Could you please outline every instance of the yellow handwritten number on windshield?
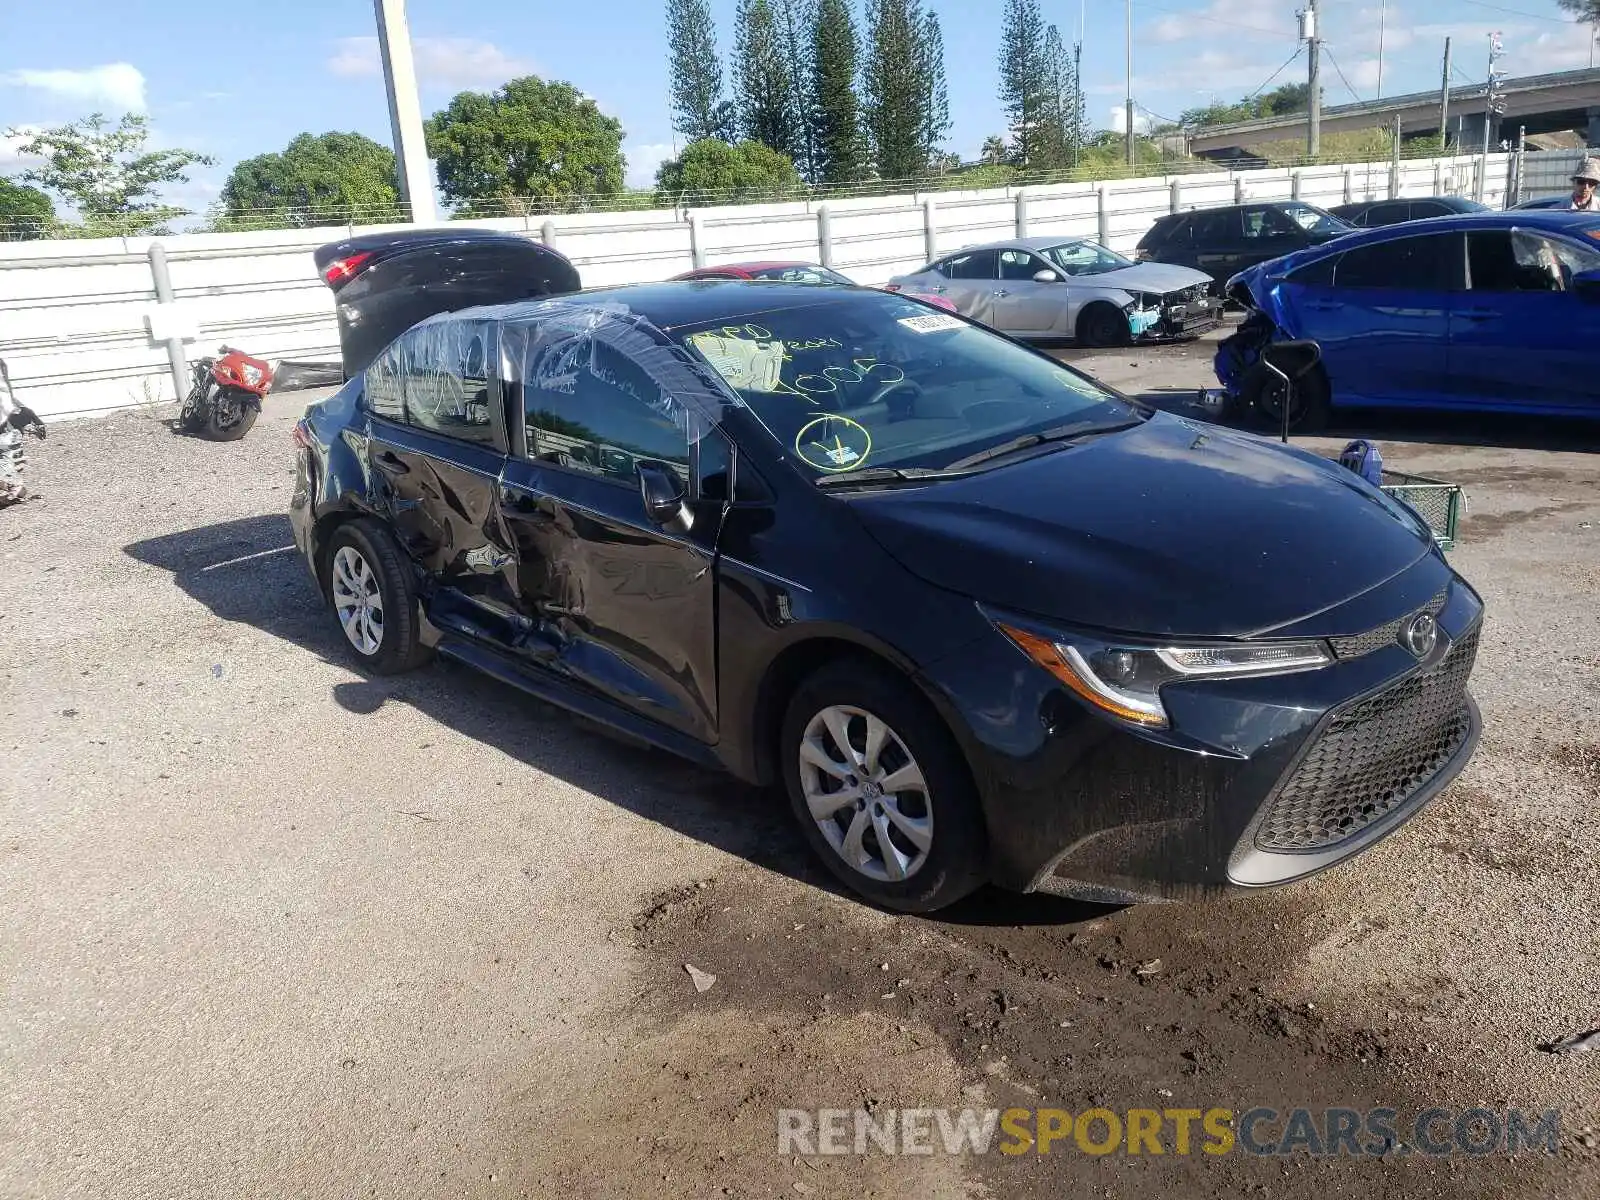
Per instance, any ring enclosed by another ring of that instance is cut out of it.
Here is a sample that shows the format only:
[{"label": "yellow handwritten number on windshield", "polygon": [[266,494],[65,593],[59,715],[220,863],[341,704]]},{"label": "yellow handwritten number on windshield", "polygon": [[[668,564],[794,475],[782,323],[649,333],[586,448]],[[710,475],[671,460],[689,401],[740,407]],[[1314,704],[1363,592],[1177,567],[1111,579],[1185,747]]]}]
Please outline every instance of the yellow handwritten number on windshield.
[{"label": "yellow handwritten number on windshield", "polygon": [[800,429],[795,440],[795,449],[800,458],[819,472],[838,473],[860,468],[870,455],[872,442],[870,432],[858,422],[838,414],[828,414],[810,421]]}]

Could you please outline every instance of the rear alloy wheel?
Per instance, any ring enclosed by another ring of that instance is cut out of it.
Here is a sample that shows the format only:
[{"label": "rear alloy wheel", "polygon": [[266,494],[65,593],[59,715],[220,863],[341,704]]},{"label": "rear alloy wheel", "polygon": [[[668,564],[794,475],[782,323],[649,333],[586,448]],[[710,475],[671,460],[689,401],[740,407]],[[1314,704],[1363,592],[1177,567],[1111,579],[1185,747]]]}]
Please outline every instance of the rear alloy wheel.
[{"label": "rear alloy wheel", "polygon": [[1126,345],[1131,339],[1131,331],[1126,315],[1113,305],[1101,302],[1090,305],[1079,318],[1078,340],[1087,347],[1102,348]]},{"label": "rear alloy wheel", "polygon": [[787,791],[807,839],[832,872],[855,891],[876,904],[903,911],[931,911],[959,900],[982,882],[985,839],[974,790],[949,734],[920,697],[902,682],[862,664],[841,663],[825,668],[799,688],[783,725],[782,750]]},{"label": "rear alloy wheel", "polygon": [[429,655],[419,638],[419,610],[411,575],[391,537],[384,529],[368,521],[359,521],[336,528],[329,545],[326,575],[328,594],[345,640],[365,668],[377,674],[399,673],[421,664]]}]

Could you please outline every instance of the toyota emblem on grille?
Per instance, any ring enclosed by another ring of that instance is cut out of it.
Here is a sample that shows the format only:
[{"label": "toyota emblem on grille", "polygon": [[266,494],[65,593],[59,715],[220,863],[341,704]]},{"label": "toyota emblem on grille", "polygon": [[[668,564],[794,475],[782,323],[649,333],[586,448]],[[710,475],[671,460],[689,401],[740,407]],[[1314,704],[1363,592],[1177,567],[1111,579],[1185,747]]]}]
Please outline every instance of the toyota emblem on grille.
[{"label": "toyota emblem on grille", "polygon": [[1438,629],[1436,621],[1432,614],[1424,612],[1416,615],[1401,629],[1400,640],[1409,652],[1419,659],[1425,659],[1434,649],[1438,640]]}]

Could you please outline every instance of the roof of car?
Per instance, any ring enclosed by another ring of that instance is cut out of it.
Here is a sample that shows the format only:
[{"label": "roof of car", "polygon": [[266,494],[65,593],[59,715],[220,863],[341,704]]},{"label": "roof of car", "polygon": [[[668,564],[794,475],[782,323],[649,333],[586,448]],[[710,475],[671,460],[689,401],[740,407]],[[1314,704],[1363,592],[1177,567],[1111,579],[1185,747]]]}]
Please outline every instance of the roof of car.
[{"label": "roof of car", "polygon": [[418,229],[389,230],[359,235],[323,245],[314,250],[314,260],[320,269],[335,260],[360,252],[397,252],[423,246],[478,241],[517,241],[554,253],[558,252],[529,236],[511,231],[502,231],[470,227],[443,226]]},{"label": "roof of car", "polygon": [[896,298],[890,293],[867,287],[828,286],[774,281],[714,280],[680,280],[599,288],[552,297],[547,301],[519,301],[504,305],[484,306],[452,314],[487,320],[522,318],[536,320],[539,309],[547,304],[553,313],[575,306],[619,305],[663,330],[709,323],[744,321],[768,311],[839,303],[843,296],[872,296],[891,304]]},{"label": "roof of car", "polygon": [[774,260],[770,261],[754,261],[731,263],[720,263],[697,269],[694,274],[719,271],[738,272],[751,272],[800,268],[809,268],[818,269],[819,264],[798,260]]},{"label": "roof of car", "polygon": [[1278,261],[1285,264],[1285,271],[1362,246],[1451,230],[1494,229],[1543,229],[1555,232],[1584,233],[1600,237],[1600,217],[1592,214],[1546,210],[1515,210],[1468,213],[1434,217],[1359,230],[1319,245],[1298,251]]},{"label": "roof of car", "polygon": [[941,260],[959,254],[985,250],[1019,249],[1038,250],[1063,245],[1084,242],[1094,242],[1093,238],[1078,236],[1059,235],[1055,236],[1035,236],[1005,239],[963,246],[959,250],[940,255]]}]

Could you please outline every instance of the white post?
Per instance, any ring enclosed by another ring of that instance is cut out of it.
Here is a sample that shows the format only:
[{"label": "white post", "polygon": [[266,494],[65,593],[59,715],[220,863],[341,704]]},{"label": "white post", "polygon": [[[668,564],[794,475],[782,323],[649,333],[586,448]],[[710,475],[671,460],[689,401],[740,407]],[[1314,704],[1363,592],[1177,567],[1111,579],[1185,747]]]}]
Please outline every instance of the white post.
[{"label": "white post", "polygon": [[426,150],[418,91],[404,0],[374,0],[378,38],[385,79],[402,200],[409,204],[412,223],[433,223],[437,218],[434,201],[432,172]]},{"label": "white post", "polygon": [[1015,199],[1015,214],[1014,225],[1016,238],[1023,238],[1028,236],[1028,194],[1026,188],[1018,189]]},{"label": "white post", "polygon": [[937,258],[937,231],[936,202],[934,198],[930,196],[922,200],[924,227],[924,233],[926,261],[931,262]]}]

